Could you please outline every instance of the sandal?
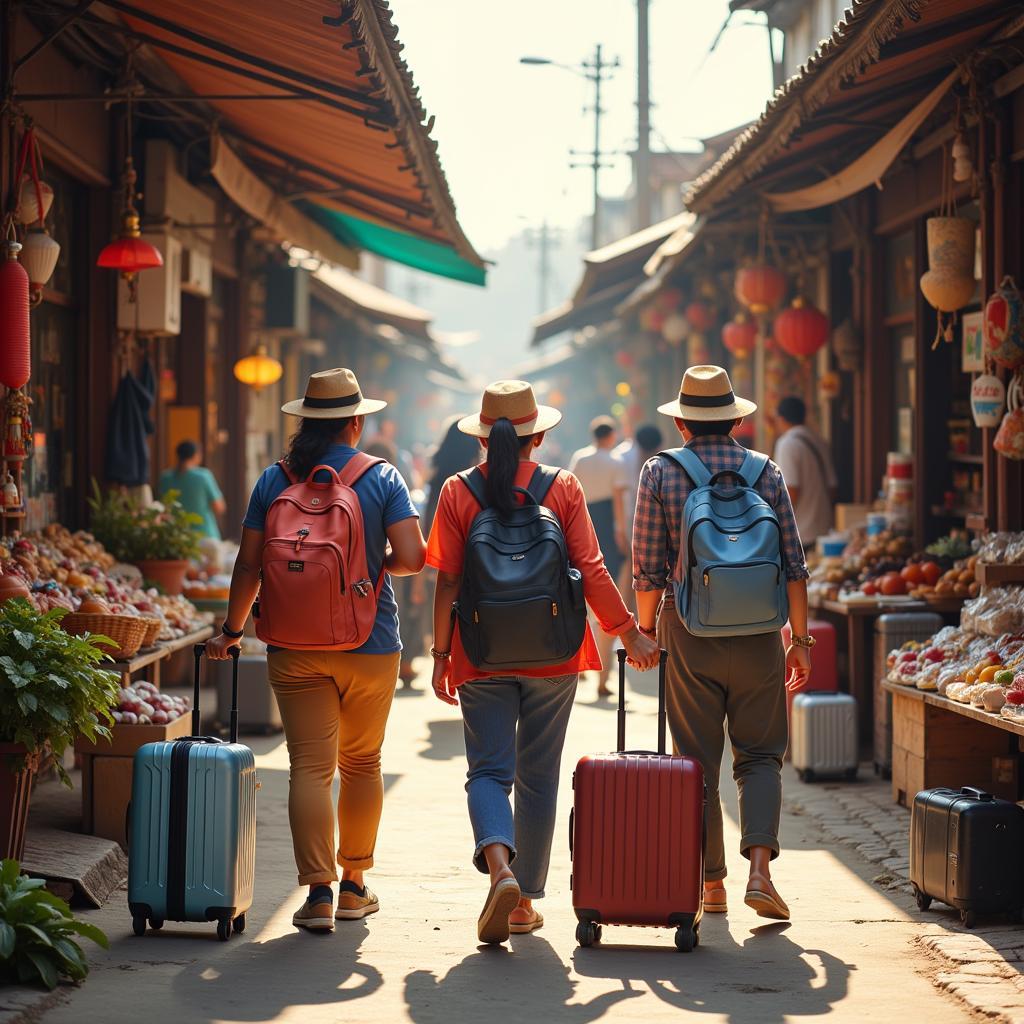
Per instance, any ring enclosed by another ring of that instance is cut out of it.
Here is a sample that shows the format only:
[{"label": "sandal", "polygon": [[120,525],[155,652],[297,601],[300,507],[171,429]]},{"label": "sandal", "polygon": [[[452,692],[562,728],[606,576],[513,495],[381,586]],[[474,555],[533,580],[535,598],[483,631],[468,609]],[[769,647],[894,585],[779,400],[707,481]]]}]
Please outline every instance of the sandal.
[{"label": "sandal", "polygon": [[754,886],[747,889],[744,902],[748,906],[755,910],[758,916],[781,921],[790,921],[790,910],[783,900],[774,890],[773,886],[760,887]]},{"label": "sandal", "polygon": [[509,922],[509,932],[515,934],[528,934],[541,928],[545,922],[543,916],[539,911],[533,910],[533,919],[523,922]]},{"label": "sandal", "polygon": [[703,907],[706,913],[726,913],[728,909],[727,904],[727,896],[726,889],[724,887],[709,890],[705,889]]},{"label": "sandal", "polygon": [[502,943],[508,939],[510,933],[509,916],[519,903],[521,896],[521,890],[515,878],[505,878],[492,885],[483,910],[478,921],[478,935],[480,942],[490,944]]}]

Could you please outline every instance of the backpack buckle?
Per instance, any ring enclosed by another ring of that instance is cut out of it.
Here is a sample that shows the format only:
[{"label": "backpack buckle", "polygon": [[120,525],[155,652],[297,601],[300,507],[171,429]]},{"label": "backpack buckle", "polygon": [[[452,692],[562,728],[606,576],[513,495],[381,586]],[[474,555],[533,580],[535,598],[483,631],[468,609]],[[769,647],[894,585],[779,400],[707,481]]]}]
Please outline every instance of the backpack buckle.
[{"label": "backpack buckle", "polygon": [[365,579],[352,584],[352,589],[362,598],[368,597],[372,590],[372,581],[368,579]]}]

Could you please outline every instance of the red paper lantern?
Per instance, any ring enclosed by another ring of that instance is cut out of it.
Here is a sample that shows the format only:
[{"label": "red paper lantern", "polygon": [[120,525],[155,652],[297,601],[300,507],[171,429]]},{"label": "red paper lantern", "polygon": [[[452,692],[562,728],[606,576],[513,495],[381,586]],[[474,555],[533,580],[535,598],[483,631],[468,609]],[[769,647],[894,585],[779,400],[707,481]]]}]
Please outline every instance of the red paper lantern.
[{"label": "red paper lantern", "polygon": [[624,350],[620,350],[615,353],[614,359],[617,365],[623,368],[629,368],[633,366],[635,361],[632,354],[629,352]]},{"label": "red paper lantern", "polygon": [[779,313],[774,322],[774,335],[780,347],[788,354],[795,357],[808,357],[813,355],[826,344],[830,331],[830,323],[826,316],[799,296],[793,302],[791,306]]},{"label": "red paper lantern", "polygon": [[685,315],[693,329],[699,333],[706,333],[714,325],[714,313],[707,303],[700,301],[693,301],[686,307]]},{"label": "red paper lantern", "polygon": [[29,280],[27,272],[18,260],[21,244],[8,240],[4,259],[0,260],[0,308],[3,312],[0,322],[0,384],[11,389],[18,389],[25,385],[30,378]]},{"label": "red paper lantern", "polygon": [[97,266],[117,270],[126,275],[131,275],[142,270],[155,268],[163,266],[163,257],[159,250],[150,243],[140,237],[139,217],[133,214],[124,218],[122,235],[104,247],[97,259]]},{"label": "red paper lantern", "polygon": [[734,288],[736,298],[755,315],[763,315],[772,311],[780,305],[786,293],[787,285],[785,274],[770,265],[760,265],[741,269],[737,273]]},{"label": "red paper lantern", "polygon": [[683,301],[683,294],[680,289],[673,287],[667,287],[660,291],[655,300],[657,307],[667,313],[679,308]]},{"label": "red paper lantern", "polygon": [[741,313],[733,320],[725,324],[722,330],[722,340],[726,349],[736,357],[740,359],[748,358],[753,352],[756,344],[757,330],[756,324]]}]

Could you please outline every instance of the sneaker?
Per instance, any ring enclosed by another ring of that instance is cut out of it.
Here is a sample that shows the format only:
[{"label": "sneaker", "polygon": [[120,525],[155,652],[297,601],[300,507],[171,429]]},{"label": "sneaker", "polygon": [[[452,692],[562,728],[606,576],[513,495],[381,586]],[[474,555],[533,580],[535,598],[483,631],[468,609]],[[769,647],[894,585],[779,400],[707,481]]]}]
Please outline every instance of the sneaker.
[{"label": "sneaker", "polygon": [[340,920],[358,920],[377,912],[379,908],[379,902],[377,897],[367,886],[361,889],[350,882],[342,882],[340,888],[337,909],[334,916]]},{"label": "sneaker", "polygon": [[293,916],[292,922],[294,926],[314,931],[332,931],[334,927],[334,919],[332,913],[332,905],[328,903],[310,904],[308,899]]}]

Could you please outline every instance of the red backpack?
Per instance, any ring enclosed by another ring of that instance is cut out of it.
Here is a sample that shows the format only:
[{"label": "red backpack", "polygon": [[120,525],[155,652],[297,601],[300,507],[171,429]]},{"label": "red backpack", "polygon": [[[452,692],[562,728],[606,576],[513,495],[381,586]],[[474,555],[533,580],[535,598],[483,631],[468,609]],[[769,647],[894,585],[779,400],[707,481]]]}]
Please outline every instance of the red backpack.
[{"label": "red backpack", "polygon": [[[258,617],[256,621],[256,635],[269,645],[289,649],[352,650],[365,644],[375,624],[378,598],[385,574],[383,567],[377,581],[369,579],[362,508],[353,486],[367,471],[385,460],[357,452],[339,473],[327,465],[316,466],[305,481],[298,480],[283,461],[278,464],[291,483],[271,504],[266,516]],[[313,477],[322,472],[330,475],[330,481],[318,482]]]}]

